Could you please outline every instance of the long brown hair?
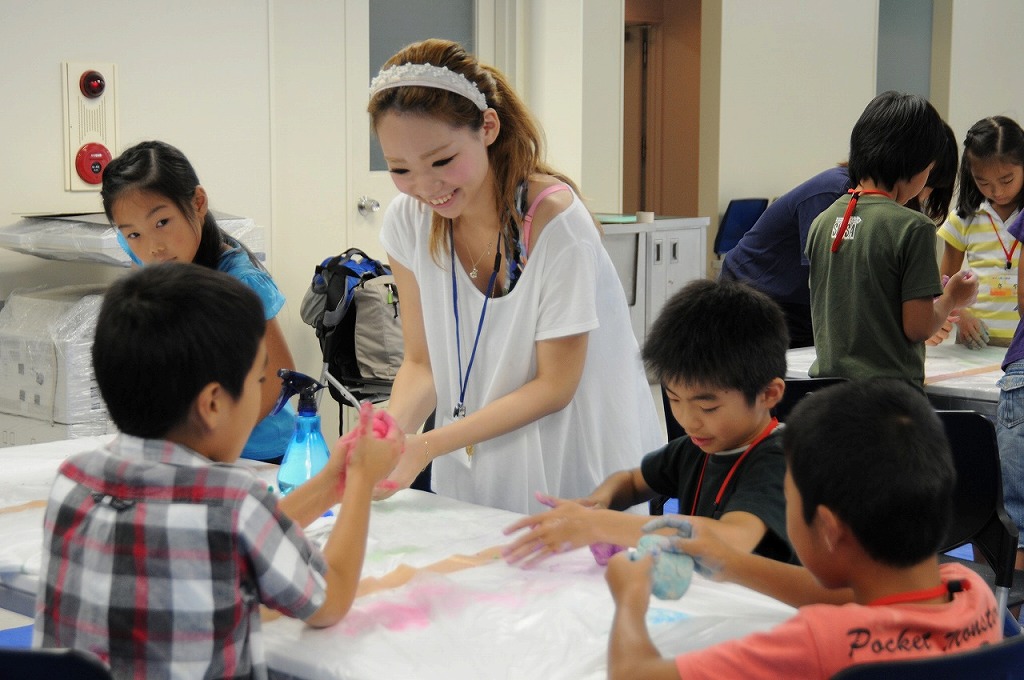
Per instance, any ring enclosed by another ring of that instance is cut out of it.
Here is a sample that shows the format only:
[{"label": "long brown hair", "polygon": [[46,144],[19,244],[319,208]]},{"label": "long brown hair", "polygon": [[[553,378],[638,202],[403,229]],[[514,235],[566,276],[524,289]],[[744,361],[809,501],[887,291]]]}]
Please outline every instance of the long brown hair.
[{"label": "long brown hair", "polygon": [[[578,196],[579,190],[575,183],[546,164],[543,158],[543,140],[540,127],[500,70],[480,63],[457,43],[440,39],[429,39],[406,46],[387,61],[383,68],[409,63],[439,66],[461,74],[477,86],[486,99],[487,105],[497,113],[501,126],[498,137],[488,148],[487,153],[494,180],[495,209],[504,230],[509,230],[513,224],[519,230],[522,225],[515,201],[517,186],[534,174],[548,174],[571,186]],[[389,112],[421,114],[440,120],[453,127],[467,127],[474,131],[481,130],[484,121],[483,112],[467,97],[438,88],[411,85],[380,90],[370,98],[368,109],[374,131],[383,116]],[[447,247],[444,228],[446,220],[434,212],[432,218],[430,240],[431,253],[436,261]]]}]

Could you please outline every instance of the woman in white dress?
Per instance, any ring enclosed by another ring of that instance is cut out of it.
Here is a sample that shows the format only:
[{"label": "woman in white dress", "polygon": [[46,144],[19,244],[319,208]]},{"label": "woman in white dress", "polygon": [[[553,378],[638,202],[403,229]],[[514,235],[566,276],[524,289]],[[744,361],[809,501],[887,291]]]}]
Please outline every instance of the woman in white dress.
[{"label": "woman in white dress", "polygon": [[433,39],[408,46],[389,60],[371,84],[370,116],[395,184],[402,193],[385,212],[381,239],[394,272],[401,303],[405,356],[392,390],[390,411],[406,432],[414,432],[435,411],[435,429],[406,439],[406,451],[390,480],[405,488],[431,459],[433,489],[444,496],[525,513],[540,509],[534,492],[567,498],[584,497],[611,472],[636,467],[643,455],[665,441],[630,324],[625,296],[594,219],[581,200],[575,184],[543,163],[540,130],[501,72],[481,64],[456,43]]}]

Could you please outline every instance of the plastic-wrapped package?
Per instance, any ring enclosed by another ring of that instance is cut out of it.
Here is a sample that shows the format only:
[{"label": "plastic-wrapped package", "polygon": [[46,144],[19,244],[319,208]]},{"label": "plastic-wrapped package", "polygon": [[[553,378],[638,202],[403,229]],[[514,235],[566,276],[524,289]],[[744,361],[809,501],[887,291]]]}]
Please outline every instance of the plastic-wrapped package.
[{"label": "plastic-wrapped package", "polygon": [[[128,267],[131,263],[128,254],[119,246],[116,233],[102,212],[78,215],[62,215],[26,217],[8,226],[0,228],[0,247],[47,259],[94,262]],[[265,259],[266,248],[265,231],[250,218],[237,217],[213,211],[218,223],[228,234],[242,242],[260,259]]]},{"label": "plastic-wrapped package", "polygon": [[104,288],[93,284],[50,288],[25,289],[12,292],[0,313],[0,412],[73,426],[67,432],[69,436],[90,436],[114,431],[96,385],[91,358],[93,337]]}]

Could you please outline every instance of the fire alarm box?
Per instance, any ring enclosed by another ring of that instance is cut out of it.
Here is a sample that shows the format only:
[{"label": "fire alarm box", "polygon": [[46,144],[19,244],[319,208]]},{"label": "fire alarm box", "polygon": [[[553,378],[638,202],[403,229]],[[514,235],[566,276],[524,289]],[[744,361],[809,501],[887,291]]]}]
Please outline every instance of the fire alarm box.
[{"label": "fire alarm box", "polygon": [[109,63],[79,63],[65,62],[61,64],[64,126],[64,183],[66,191],[99,191],[102,180],[102,173],[116,152],[117,136],[116,65]]}]

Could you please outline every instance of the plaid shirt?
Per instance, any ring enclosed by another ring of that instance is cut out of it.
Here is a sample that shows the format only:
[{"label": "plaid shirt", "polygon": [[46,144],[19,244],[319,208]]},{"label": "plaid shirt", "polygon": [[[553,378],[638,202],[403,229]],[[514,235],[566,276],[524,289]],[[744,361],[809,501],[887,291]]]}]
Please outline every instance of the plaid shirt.
[{"label": "plaid shirt", "polygon": [[34,636],[34,646],[77,648],[93,652],[110,665],[116,678],[266,678],[267,672],[260,630],[259,603],[300,619],[308,618],[324,602],[326,567],[321,553],[292,521],[280,513],[275,496],[247,469],[216,463],[173,443],[120,435],[105,449],[74,456],[63,463],[53,484],[44,521],[44,543]]}]

